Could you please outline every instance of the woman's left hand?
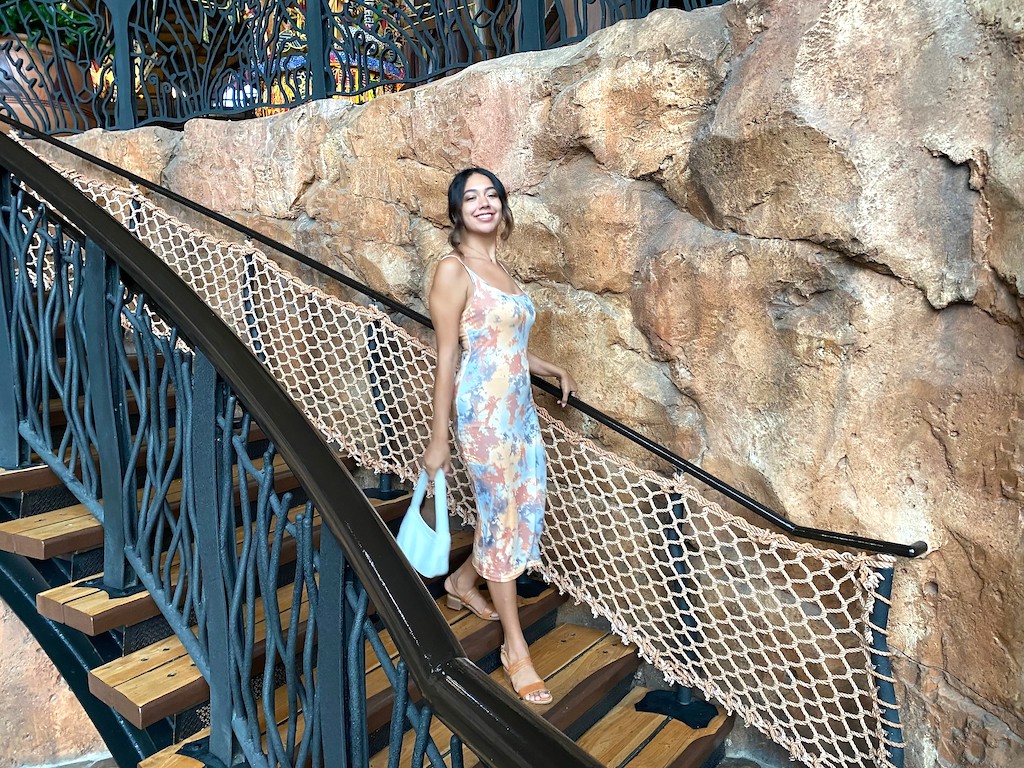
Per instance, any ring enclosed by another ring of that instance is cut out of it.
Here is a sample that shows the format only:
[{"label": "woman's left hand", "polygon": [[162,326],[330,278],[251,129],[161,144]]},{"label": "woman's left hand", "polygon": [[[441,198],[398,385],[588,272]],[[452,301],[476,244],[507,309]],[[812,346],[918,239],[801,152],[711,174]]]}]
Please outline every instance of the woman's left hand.
[{"label": "woman's left hand", "polygon": [[575,396],[578,391],[578,385],[570,374],[566,370],[562,369],[558,375],[562,396],[558,402],[563,408],[567,403],[570,395]]}]

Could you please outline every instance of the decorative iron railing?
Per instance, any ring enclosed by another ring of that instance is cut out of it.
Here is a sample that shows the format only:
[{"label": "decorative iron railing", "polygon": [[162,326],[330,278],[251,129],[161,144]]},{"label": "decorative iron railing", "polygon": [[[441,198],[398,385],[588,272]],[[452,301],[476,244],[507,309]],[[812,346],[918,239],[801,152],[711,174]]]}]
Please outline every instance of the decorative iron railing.
[{"label": "decorative iron railing", "polygon": [[0,11],[0,110],[48,133],[77,132],[93,127],[124,129],[155,123],[179,123],[197,116],[249,114],[291,107],[312,99],[339,97],[360,100],[433,80],[482,61],[520,52],[547,49],[579,41],[592,32],[626,18],[642,18],[656,8],[672,7],[689,10],[721,4],[723,0],[362,0],[5,0]]},{"label": "decorative iron railing", "polygon": [[[0,466],[19,466],[32,451],[60,472],[76,495],[104,518],[105,588],[117,594],[141,582],[182,641],[196,666],[182,674],[202,675],[210,685],[210,738],[201,746],[206,760],[232,766],[240,756],[251,766],[366,765],[371,735],[366,731],[365,648],[370,646],[394,690],[393,721],[381,737],[397,754],[409,728],[432,766],[460,765],[463,738],[492,767],[597,765],[595,761],[547,723],[518,706],[467,659],[428,595],[350,475],[286,394],[238,338],[165,264],[58,174],[5,136],[0,135],[0,390],[17,393],[14,407],[0,411]],[[429,731],[435,710],[456,735],[451,743],[434,744]],[[72,430],[46,420],[56,398],[68,423],[82,422]],[[396,659],[384,648],[378,633],[386,626],[400,653]],[[281,473],[294,473],[299,490],[278,492]],[[424,696],[419,704],[407,697],[410,676]],[[270,440],[252,441],[257,422]],[[371,599],[378,618],[367,618]],[[293,566],[282,567],[287,549]]]}]

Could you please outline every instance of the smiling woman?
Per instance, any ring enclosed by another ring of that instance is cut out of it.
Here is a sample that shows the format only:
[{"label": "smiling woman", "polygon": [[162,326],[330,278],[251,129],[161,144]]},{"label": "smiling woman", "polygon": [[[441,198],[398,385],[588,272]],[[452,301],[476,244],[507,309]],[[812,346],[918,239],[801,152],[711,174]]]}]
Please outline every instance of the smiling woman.
[{"label": "smiling woman", "polygon": [[[517,694],[534,705],[551,703],[551,694],[534,670],[519,619],[514,580],[528,568],[540,566],[540,543],[546,499],[546,462],[530,380],[530,373],[559,379],[563,406],[578,386],[565,369],[528,353],[527,343],[536,312],[532,302],[497,259],[498,241],[506,239],[515,225],[504,186],[494,173],[482,168],[469,168],[454,176],[448,191],[451,253],[439,262],[428,300],[437,338],[437,364],[434,383],[432,434],[422,462],[430,477],[440,470],[450,474],[449,422],[454,408],[460,452],[472,478],[477,510],[477,523],[472,556],[444,581],[449,607],[466,609],[487,620],[501,620],[505,638],[500,660]],[[493,608],[476,588],[481,576],[487,581]]]}]

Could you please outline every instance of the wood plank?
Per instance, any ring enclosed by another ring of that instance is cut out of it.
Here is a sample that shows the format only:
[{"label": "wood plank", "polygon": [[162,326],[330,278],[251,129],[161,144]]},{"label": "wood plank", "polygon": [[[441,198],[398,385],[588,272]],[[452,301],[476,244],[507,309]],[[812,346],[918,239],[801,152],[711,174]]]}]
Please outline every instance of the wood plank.
[{"label": "wood plank", "polygon": [[0,550],[37,559],[44,559],[68,552],[67,547],[88,549],[102,544],[102,527],[84,505],[79,504],[57,510],[0,524]]},{"label": "wood plank", "polygon": [[723,742],[733,726],[734,718],[722,710],[706,728],[695,730],[676,720],[668,718],[665,726],[637,756],[628,763],[629,768],[700,768],[715,749]]},{"label": "wood plank", "polygon": [[370,502],[383,522],[387,523],[402,517],[408,508],[412,497],[412,493],[408,493],[391,500],[385,500],[370,498]]},{"label": "wood plank", "polygon": [[[138,728],[145,728],[162,718],[200,704],[208,698],[209,689],[177,637],[171,637],[90,671],[89,691],[113,708]],[[264,603],[260,600],[255,607],[253,663],[256,667],[264,661],[266,649],[266,628]],[[281,614],[282,630],[286,632],[292,622],[293,587],[289,584],[277,589],[277,599]],[[299,633],[304,631],[309,612],[308,601],[304,593],[297,617]]]},{"label": "wood plank", "polygon": [[[124,597],[112,597],[100,588],[81,585],[102,578],[102,572],[74,582],[39,593],[36,599],[37,609],[42,615],[92,636],[115,628],[138,623],[158,615],[159,611],[148,590]],[[280,558],[281,565],[293,562],[297,552],[297,541],[289,536],[282,546]],[[312,524],[313,547],[317,546],[321,529],[321,522],[318,513],[314,513]],[[173,584],[180,574],[179,561],[180,554],[176,552],[172,561],[169,579]],[[236,551],[240,551],[244,542],[245,530],[242,525],[236,531]],[[301,505],[289,509],[289,518],[293,520],[306,509]],[[271,532],[268,536],[268,543],[274,537]],[[162,567],[166,559],[166,552],[161,561]]]},{"label": "wood plank", "polygon": [[[599,665],[599,661],[618,639],[599,630],[571,625],[560,625],[531,646],[531,655],[538,674],[546,681],[552,692],[553,704],[541,707],[530,705],[533,710],[550,721],[550,711],[561,705],[564,710],[569,703],[562,699],[574,696],[574,691],[579,685],[579,676]],[[431,736],[449,765],[448,757],[450,750],[451,731],[435,718],[430,730]],[[413,745],[407,734],[403,742],[399,765],[410,765]],[[502,669],[498,668],[489,676],[511,695],[515,697]],[[371,768],[382,768],[388,764],[388,750],[384,749],[370,761]],[[465,754],[465,766],[480,765],[474,754],[467,750]],[[596,654],[598,661],[592,658]]]},{"label": "wood plank", "polygon": [[[37,559],[44,559],[103,546],[103,525],[90,514],[84,505],[79,504],[54,511],[10,521],[0,524],[0,550]],[[283,457],[279,454],[274,457],[275,475],[275,488],[279,493],[297,487],[298,480],[286,465]],[[183,484],[181,478],[171,481],[164,497],[173,511],[179,510]],[[240,497],[237,486],[238,467],[234,464],[232,470],[236,502]],[[255,492],[258,486],[258,478],[249,475],[247,484],[251,492]],[[253,463],[258,469],[262,469],[263,459],[258,457]],[[139,490],[138,498],[141,504],[143,491]]]},{"label": "wood plank", "polygon": [[635,706],[646,694],[648,689],[638,687],[633,689],[603,718],[579,738],[578,744],[604,765],[618,768],[633,752],[638,750],[665,722],[667,718],[663,715],[645,712],[637,712]]},{"label": "wood plank", "polygon": [[45,464],[36,464],[28,467],[13,469],[0,469],[0,495],[11,495],[16,493],[32,491],[61,485],[62,481],[56,476],[51,468]]}]

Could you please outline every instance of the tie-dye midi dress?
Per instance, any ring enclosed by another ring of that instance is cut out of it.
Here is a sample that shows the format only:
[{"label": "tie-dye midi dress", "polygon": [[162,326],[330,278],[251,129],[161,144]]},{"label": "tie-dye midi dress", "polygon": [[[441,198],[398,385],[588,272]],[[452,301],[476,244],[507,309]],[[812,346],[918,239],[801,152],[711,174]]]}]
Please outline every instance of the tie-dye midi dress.
[{"label": "tie-dye midi dress", "polygon": [[456,432],[462,456],[472,478],[477,503],[478,519],[475,534],[473,564],[484,579],[500,582],[514,580],[529,567],[539,565],[546,489],[546,463],[536,409],[533,401],[527,355],[528,336],[536,315],[532,300],[523,292],[510,295],[492,286],[466,267],[472,282],[472,292],[459,322],[462,353],[455,394]]}]

